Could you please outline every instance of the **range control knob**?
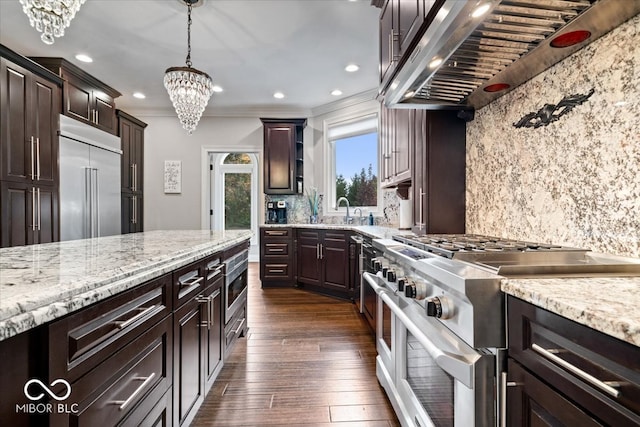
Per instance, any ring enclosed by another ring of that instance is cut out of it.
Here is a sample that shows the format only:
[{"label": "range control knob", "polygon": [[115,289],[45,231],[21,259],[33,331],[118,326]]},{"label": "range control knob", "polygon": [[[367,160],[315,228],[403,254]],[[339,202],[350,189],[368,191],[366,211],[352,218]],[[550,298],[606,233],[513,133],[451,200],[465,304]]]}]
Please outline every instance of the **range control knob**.
[{"label": "range control knob", "polygon": [[406,279],[402,278],[401,278],[397,280],[398,291],[400,292],[404,292],[405,288]]},{"label": "range control knob", "polygon": [[409,298],[415,298],[416,296],[416,289],[415,284],[410,283],[406,283],[404,287],[405,296]]},{"label": "range control knob", "polygon": [[426,314],[429,316],[443,319],[447,319],[453,316],[453,308],[449,301],[446,297],[434,297],[427,300],[425,307]]},{"label": "range control knob", "polygon": [[389,270],[388,266],[383,266],[382,269],[382,273],[383,277],[386,277],[387,275],[388,270]]},{"label": "range control knob", "polygon": [[386,277],[389,282],[396,282],[396,273],[392,270],[388,270],[387,273]]},{"label": "range control knob", "polygon": [[414,283],[415,289],[415,294],[414,298],[418,300],[422,300],[426,298],[428,293],[428,286],[426,282],[420,279],[416,279]]},{"label": "range control knob", "polygon": [[382,270],[382,264],[379,260],[375,259],[373,261],[373,268],[376,273]]}]

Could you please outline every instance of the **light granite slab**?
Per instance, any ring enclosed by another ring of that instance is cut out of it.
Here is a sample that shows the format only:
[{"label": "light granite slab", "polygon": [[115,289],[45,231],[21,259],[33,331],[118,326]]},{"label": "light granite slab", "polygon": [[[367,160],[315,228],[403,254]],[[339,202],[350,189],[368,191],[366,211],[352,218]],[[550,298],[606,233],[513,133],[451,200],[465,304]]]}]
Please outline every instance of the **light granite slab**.
[{"label": "light granite slab", "polygon": [[591,278],[563,278],[503,279],[501,287],[504,292],[569,319],[614,337],[635,345],[640,346],[640,282],[640,277],[627,277],[607,278],[595,277]]},{"label": "light granite slab", "polygon": [[37,245],[0,249],[0,341],[8,338],[162,275],[184,265],[233,246],[249,239],[253,234],[249,231],[232,231],[220,232],[204,230],[155,231]]}]

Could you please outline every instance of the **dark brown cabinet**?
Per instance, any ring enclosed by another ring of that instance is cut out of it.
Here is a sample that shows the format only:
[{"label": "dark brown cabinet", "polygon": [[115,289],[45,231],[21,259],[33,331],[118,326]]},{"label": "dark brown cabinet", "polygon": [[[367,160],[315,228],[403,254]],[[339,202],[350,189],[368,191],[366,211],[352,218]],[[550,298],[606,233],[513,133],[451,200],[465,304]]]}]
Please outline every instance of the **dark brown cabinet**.
[{"label": "dark brown cabinet", "polygon": [[264,194],[297,194],[303,192],[303,131],[306,124],[306,119],[278,119],[260,118],[263,124],[264,142]]},{"label": "dark brown cabinet", "polygon": [[297,282],[306,287],[324,293],[344,298],[353,298],[353,286],[350,257],[350,233],[346,231],[334,230],[306,229],[297,229]]},{"label": "dark brown cabinet", "polygon": [[0,46],[0,131],[0,200],[2,204],[0,211],[0,243],[2,247],[49,242],[58,240],[59,225],[58,220],[58,137],[60,105],[60,90],[61,80],[44,69]]},{"label": "dark brown cabinet", "polygon": [[416,234],[433,233],[464,233],[465,229],[466,123],[458,118],[456,111],[442,111],[412,110],[414,114],[412,185],[413,213],[414,225],[412,229]]},{"label": "dark brown cabinet", "polygon": [[536,426],[540,425],[557,426],[635,426],[640,425],[640,348],[582,325],[509,295],[507,301],[509,354],[507,381],[507,426]]},{"label": "dark brown cabinet", "polygon": [[78,67],[62,58],[34,57],[33,60],[63,78],[64,82],[63,89],[63,114],[113,134],[117,134],[118,130],[116,116],[115,99],[121,95],[118,91],[85,72]]},{"label": "dark brown cabinet", "polygon": [[386,87],[397,70],[399,65],[405,61],[416,43],[417,37],[423,30],[423,24],[425,20],[430,21],[434,3],[440,3],[439,1],[429,0],[373,0],[373,4],[381,7],[379,26],[379,56],[381,89]]},{"label": "dark brown cabinet", "polygon": [[388,109],[382,105],[380,116],[380,141],[382,156],[382,179],[381,184],[383,188],[396,187],[400,185],[408,185],[412,177],[412,163],[415,121],[415,110],[405,109]]},{"label": "dark brown cabinet", "polygon": [[260,231],[260,278],[263,287],[276,286],[294,286],[295,274],[294,270],[295,262],[295,257],[293,241],[293,228],[266,228],[262,227]]},{"label": "dark brown cabinet", "polygon": [[122,201],[121,206],[122,212],[121,225],[123,234],[144,231],[143,216],[143,197],[144,133],[147,124],[121,110],[117,110],[118,123],[123,153],[121,159],[121,183]]},{"label": "dark brown cabinet", "polygon": [[222,291],[224,274],[224,268],[221,262],[221,255],[217,254],[182,268],[173,273],[173,300],[177,309],[174,314],[174,340],[173,355],[175,368],[173,382],[173,425],[177,426],[191,422],[222,365],[223,355]]}]

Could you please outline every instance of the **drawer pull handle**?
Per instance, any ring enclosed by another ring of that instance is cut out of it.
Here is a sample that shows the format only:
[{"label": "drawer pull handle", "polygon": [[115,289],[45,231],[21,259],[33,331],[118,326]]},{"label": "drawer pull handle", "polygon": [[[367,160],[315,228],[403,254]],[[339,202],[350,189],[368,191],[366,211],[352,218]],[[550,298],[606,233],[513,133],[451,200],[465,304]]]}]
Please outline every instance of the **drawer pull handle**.
[{"label": "drawer pull handle", "polygon": [[283,248],[269,248],[269,251],[272,252],[284,252],[285,249]]},{"label": "drawer pull handle", "polygon": [[194,278],[183,281],[179,280],[179,285],[182,287],[187,287],[200,283],[203,279],[204,281],[204,277],[199,276]]},{"label": "drawer pull handle", "polygon": [[244,318],[240,319],[239,320],[239,326],[234,330],[232,332],[234,335],[238,333],[242,328],[244,324],[246,319]]},{"label": "drawer pull handle", "polygon": [[284,273],[284,270],[282,269],[271,269],[270,268],[269,273]]},{"label": "drawer pull handle", "polygon": [[534,351],[580,378],[610,395],[616,398],[620,396],[620,391],[615,389],[614,387],[619,385],[614,382],[605,382],[596,378],[579,368],[573,365],[545,349],[534,343],[530,346]]},{"label": "drawer pull handle", "polygon": [[146,377],[134,377],[133,380],[140,381],[144,381],[126,400],[122,401],[114,401],[111,403],[115,404],[120,405],[119,410],[125,410],[132,402],[142,391],[156,376],[155,372]]},{"label": "drawer pull handle", "polygon": [[143,310],[141,312],[136,315],[125,321],[116,321],[117,324],[118,322],[118,328],[122,330],[145,316],[156,308],[156,305],[153,305],[147,308],[139,308],[139,310]]},{"label": "drawer pull handle", "polygon": [[266,231],[266,234],[270,236],[282,236],[286,235],[286,232],[284,231]]}]

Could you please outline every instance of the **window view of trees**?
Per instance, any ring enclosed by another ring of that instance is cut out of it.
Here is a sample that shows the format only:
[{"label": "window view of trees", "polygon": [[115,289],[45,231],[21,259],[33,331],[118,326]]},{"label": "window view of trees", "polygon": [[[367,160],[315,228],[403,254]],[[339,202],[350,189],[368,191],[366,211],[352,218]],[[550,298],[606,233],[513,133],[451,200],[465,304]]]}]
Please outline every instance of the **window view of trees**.
[{"label": "window view of trees", "polygon": [[349,200],[351,206],[360,206],[373,207],[377,206],[378,182],[376,174],[378,166],[377,132],[369,132],[363,134],[334,140],[335,150],[335,179],[336,185],[335,192],[336,198],[345,197]]},{"label": "window view of trees", "polygon": [[[225,194],[225,229],[230,230],[251,229],[251,173],[236,173],[224,172]],[[224,160],[223,164],[252,164],[251,158],[245,153],[230,153]]]},{"label": "window view of trees", "polygon": [[336,194],[337,198],[342,197],[346,197],[349,201],[351,206],[376,206],[377,202],[377,177],[373,172],[373,167],[370,163],[366,172],[364,167],[348,181],[347,181],[343,175],[336,176]]}]

